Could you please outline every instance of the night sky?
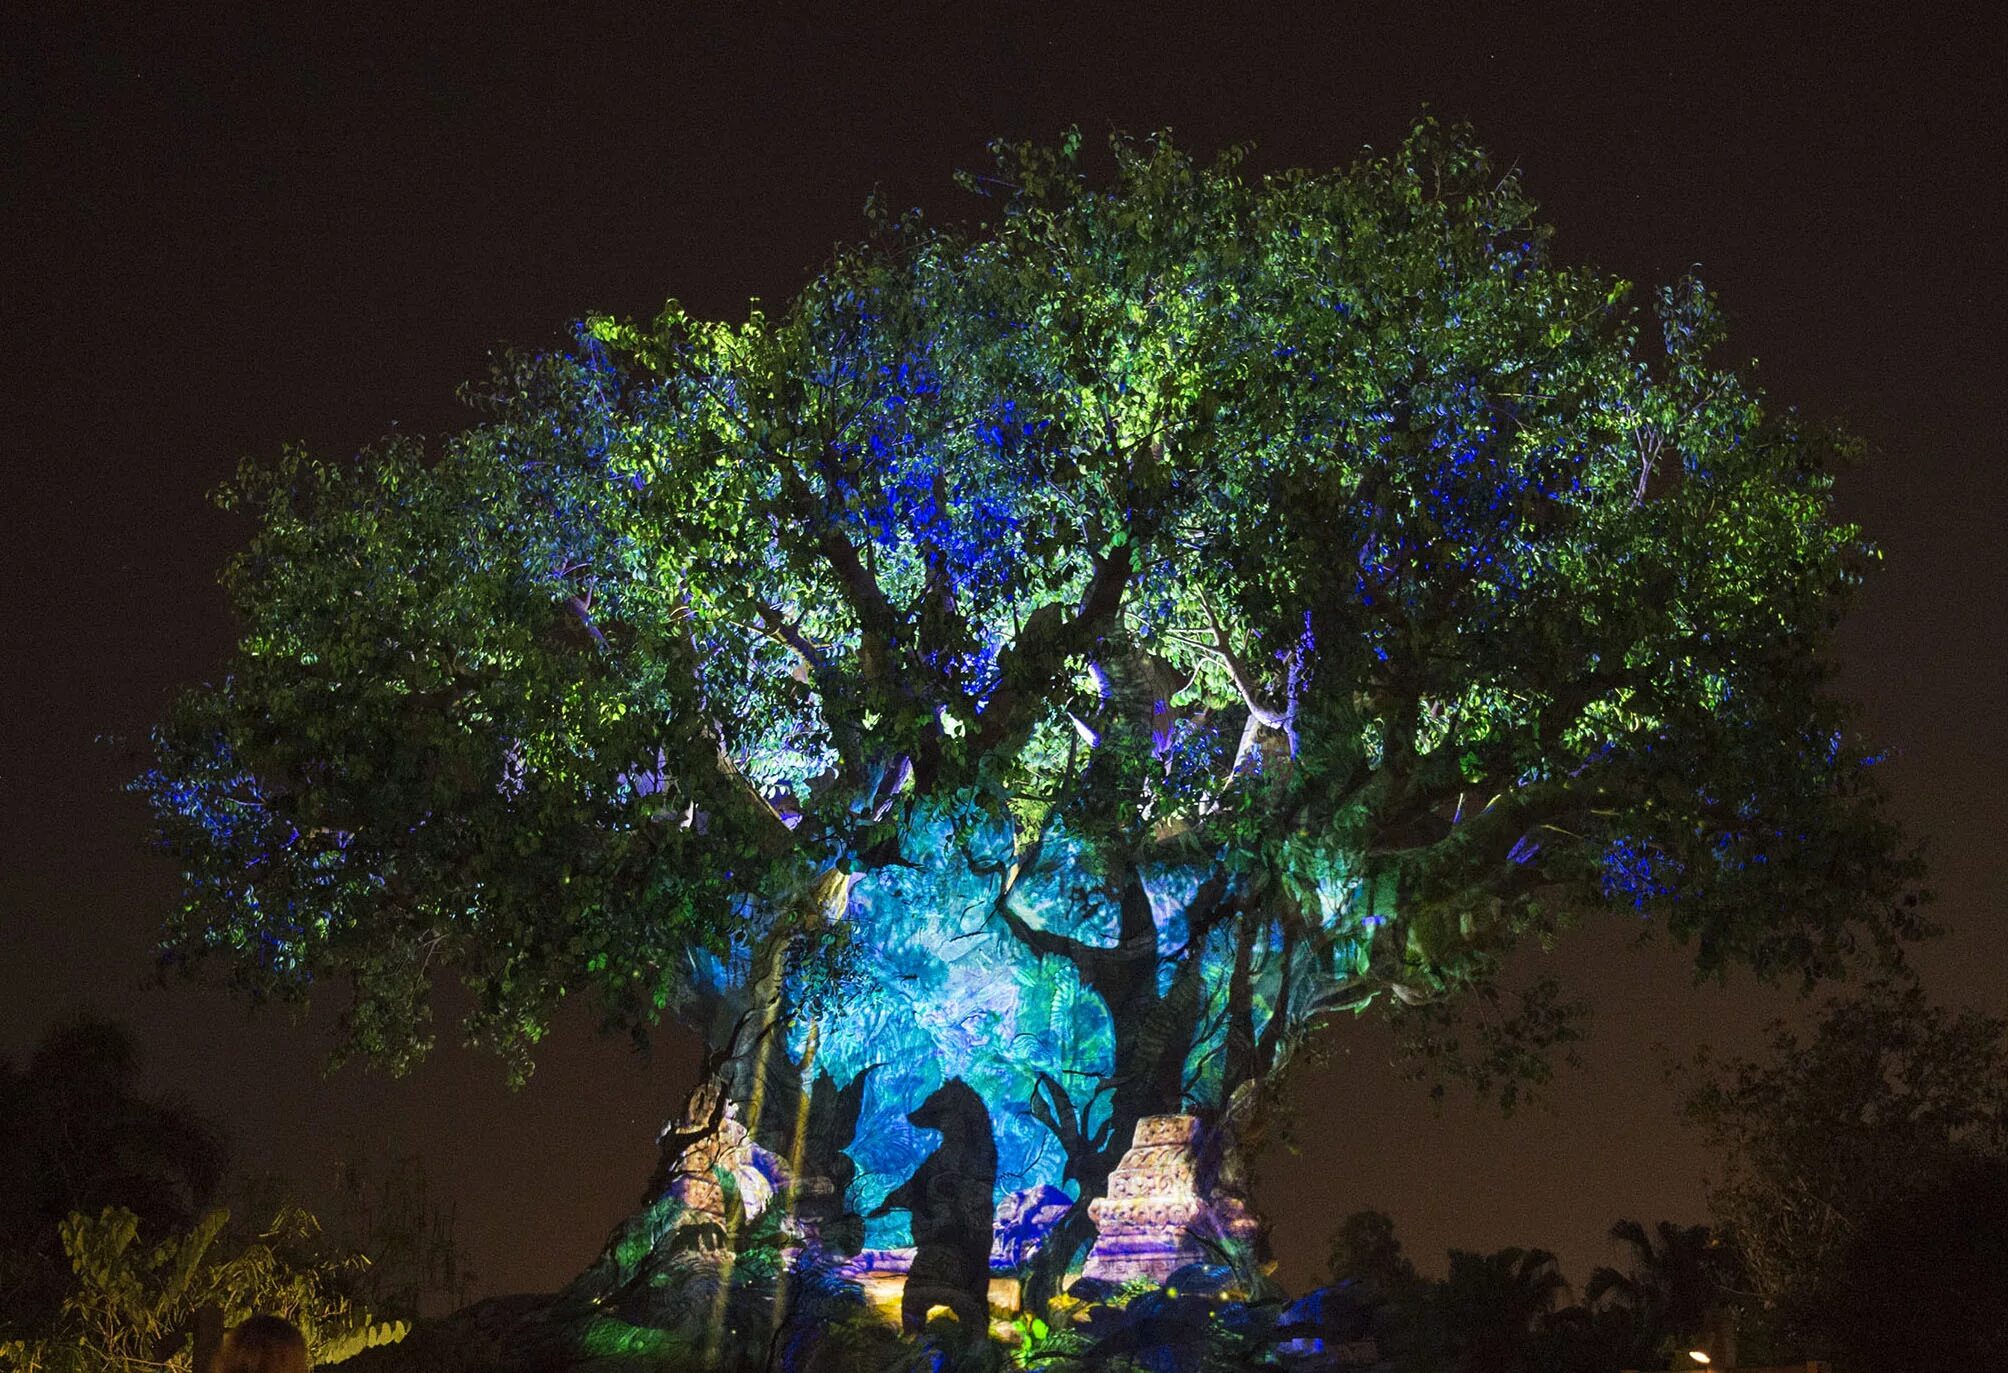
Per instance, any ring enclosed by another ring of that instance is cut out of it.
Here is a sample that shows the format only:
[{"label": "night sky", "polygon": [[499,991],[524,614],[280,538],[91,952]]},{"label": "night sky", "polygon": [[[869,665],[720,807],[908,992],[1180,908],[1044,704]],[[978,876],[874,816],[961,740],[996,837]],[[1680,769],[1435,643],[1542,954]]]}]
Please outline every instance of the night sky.
[{"label": "night sky", "polygon": [[[1256,169],[1335,165],[1397,142],[1422,106],[1472,122],[1502,163],[1518,163],[1561,234],[1559,253],[1655,285],[1699,262],[1775,398],[1853,425],[1880,453],[1842,492],[1888,557],[1843,630],[1843,684],[1883,743],[1904,821],[1928,842],[1945,937],[1917,957],[1944,999],[2008,1012],[2008,830],[2004,424],[2001,82],[1975,7],[1709,6],[1641,6],[1215,5],[1188,17],[1165,5],[787,5],[764,0],[704,17],[685,4],[538,6],[534,20],[424,18],[409,4],[363,24],[350,6],[243,6],[216,20],[12,5],[0,89],[4,443],[5,666],[0,728],[0,1054],[23,1055],[52,1018],[86,1003],[129,1020],[142,1036],[150,1087],[183,1094],[229,1129],[241,1165],[291,1174],[313,1195],[342,1154],[417,1152],[453,1197],[482,1291],[551,1289],[579,1270],[636,1198],[653,1162],[652,1136],[692,1076],[689,1044],[671,1038],[648,1063],[568,1016],[524,1092],[509,1093],[497,1063],[448,1048],[406,1081],[354,1066],[326,1079],[327,1008],[300,1026],[182,982],[152,986],[151,940],[175,879],[143,846],[140,805],[119,791],[172,688],[217,673],[231,636],[214,573],[247,530],[204,499],[240,458],[296,441],[337,456],[387,432],[443,433],[468,421],[453,394],[499,344],[552,345],[582,312],[651,313],[669,294],[714,315],[786,299],[860,219],[868,193],[945,218],[968,212],[950,173],[984,165],[986,140],[1167,128],[1198,152],[1253,140]],[[1692,990],[1679,954],[1616,923],[1582,931],[1554,960],[1600,1009],[1586,1067],[1510,1120],[1456,1098],[1439,1113],[1391,1066],[1378,1031],[1345,1027],[1328,1066],[1298,1081],[1300,1155],[1263,1158],[1261,1195],[1291,1284],[1309,1286],[1336,1220],[1362,1205],[1387,1209],[1426,1270],[1448,1247],[1548,1246],[1578,1283],[1608,1255],[1602,1233],[1614,1218],[1701,1220],[1705,1155],[1681,1131],[1655,1046],[1752,1045],[1756,1026],[1795,1002],[1741,980]]]}]

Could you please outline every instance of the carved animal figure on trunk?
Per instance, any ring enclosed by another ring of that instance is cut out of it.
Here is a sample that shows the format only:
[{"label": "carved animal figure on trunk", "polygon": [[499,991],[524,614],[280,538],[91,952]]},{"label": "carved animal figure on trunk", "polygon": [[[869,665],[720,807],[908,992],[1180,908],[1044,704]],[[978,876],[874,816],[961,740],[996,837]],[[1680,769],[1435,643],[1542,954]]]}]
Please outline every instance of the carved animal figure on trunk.
[{"label": "carved animal figure on trunk", "polygon": [[988,1112],[980,1096],[960,1079],[949,1079],[906,1117],[914,1126],[941,1132],[942,1142],[907,1181],[888,1195],[873,1215],[900,1209],[909,1210],[916,1252],[902,1292],[902,1325],[910,1334],[921,1331],[933,1307],[946,1305],[967,1332],[981,1338],[988,1326],[989,1257],[992,1244],[997,1153]]}]

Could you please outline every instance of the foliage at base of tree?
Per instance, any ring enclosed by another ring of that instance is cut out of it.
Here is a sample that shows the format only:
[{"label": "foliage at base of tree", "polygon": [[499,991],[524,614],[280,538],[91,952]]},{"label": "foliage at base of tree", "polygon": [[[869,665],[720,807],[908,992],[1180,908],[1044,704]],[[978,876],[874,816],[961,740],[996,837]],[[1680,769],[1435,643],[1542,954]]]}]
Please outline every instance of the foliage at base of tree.
[{"label": "foliage at base of tree", "polygon": [[69,1282],[62,1227],[76,1212],[94,1215],[110,1206],[130,1211],[149,1235],[188,1229],[217,1199],[227,1173],[227,1152],[220,1129],[177,1099],[148,1095],[141,1090],[139,1045],[127,1025],[81,1012],[51,1025],[21,1068],[0,1061],[0,1237],[0,1331],[55,1310]]},{"label": "foliage at base of tree", "polygon": [[[356,1152],[343,1166],[336,1226],[326,1234],[289,1179],[234,1172],[222,1128],[173,1098],[146,1094],[141,1087],[140,1046],[129,1025],[84,1011],[52,1024],[22,1067],[0,1061],[0,1368],[114,1369],[186,1366],[190,1323],[205,1310],[213,1321],[262,1311],[296,1316],[314,1332],[323,1362],[398,1334],[428,1297],[459,1305],[467,1292],[450,1210],[431,1198],[419,1159],[373,1161]],[[231,1215],[267,1218],[255,1224],[231,1223]]]},{"label": "foliage at base of tree", "polygon": [[357,1261],[316,1259],[308,1251],[320,1228],[312,1215],[296,1208],[279,1213],[248,1245],[227,1242],[228,1211],[212,1210],[186,1230],[155,1239],[142,1238],[138,1216],[117,1207],[93,1215],[74,1213],[62,1224],[62,1245],[74,1278],[58,1314],[47,1329],[0,1344],[0,1368],[26,1373],[142,1373],[148,1369],[191,1373],[195,1327],[205,1314],[227,1327],[259,1313],[282,1316],[301,1328],[316,1363],[336,1363],[365,1348],[401,1339],[405,1325],[375,1321],[368,1311],[342,1294],[343,1271]]},{"label": "foliage at base of tree", "polygon": [[1488,1255],[1451,1249],[1445,1278],[1422,1278],[1404,1253],[1389,1216],[1373,1210],[1347,1216],[1333,1237],[1330,1266],[1334,1280],[1370,1283],[1386,1304],[1381,1346],[1392,1365],[1406,1373],[1613,1373],[1624,1368],[1667,1368],[1673,1356],[1707,1342],[1700,1338],[1728,1294],[1722,1281],[1729,1259],[1707,1228],[1660,1223],[1650,1232],[1634,1220],[1614,1223],[1610,1237],[1630,1251],[1626,1268],[1599,1267],[1583,1286],[1580,1303],[1561,1305],[1569,1288],[1549,1251],[1511,1246]]},{"label": "foliage at base of tree", "polygon": [[1733,1335],[1739,1361],[1749,1366],[1828,1358],[1841,1370],[1992,1368],[2008,1356],[2008,1022],[1936,1005],[1909,981],[1876,981],[1828,1003],[1808,1031],[1777,1023],[1766,1056],[1715,1062],[1705,1053],[1685,1095],[1685,1110],[1710,1144],[1724,1151],[1724,1171],[1711,1196],[1714,1227],[1618,1221],[1609,1236],[1628,1253],[1625,1267],[1599,1267],[1583,1286],[1580,1304],[1553,1309],[1560,1282],[1541,1250],[1506,1249],[1489,1256],[1452,1252],[1448,1277],[1434,1282],[1417,1275],[1385,1214],[1365,1210],[1347,1217],[1332,1239],[1332,1276],[1369,1279],[1387,1294],[1392,1314],[1389,1349],[1403,1367],[1424,1373],[1525,1368],[1550,1373],[1613,1373],[1620,1368],[1664,1368],[1684,1352]]},{"label": "foliage at base of tree", "polygon": [[422,1157],[378,1157],[353,1140],[337,1171],[337,1203],[329,1229],[331,1242],[341,1251],[367,1256],[368,1262],[352,1278],[348,1290],[374,1311],[407,1320],[426,1310],[453,1310],[465,1304],[476,1283],[456,1236],[457,1204],[435,1196]]}]

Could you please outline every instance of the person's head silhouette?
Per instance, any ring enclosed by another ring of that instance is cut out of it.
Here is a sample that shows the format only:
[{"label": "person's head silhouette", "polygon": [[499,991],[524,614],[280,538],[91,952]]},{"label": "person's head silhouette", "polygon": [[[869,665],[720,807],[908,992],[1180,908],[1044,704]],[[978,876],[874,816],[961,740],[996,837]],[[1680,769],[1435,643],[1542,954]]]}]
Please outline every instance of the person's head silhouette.
[{"label": "person's head silhouette", "polygon": [[212,1373],[309,1373],[310,1366],[306,1343],[300,1331],[291,1323],[278,1317],[263,1315],[252,1317],[233,1328],[225,1337]]}]

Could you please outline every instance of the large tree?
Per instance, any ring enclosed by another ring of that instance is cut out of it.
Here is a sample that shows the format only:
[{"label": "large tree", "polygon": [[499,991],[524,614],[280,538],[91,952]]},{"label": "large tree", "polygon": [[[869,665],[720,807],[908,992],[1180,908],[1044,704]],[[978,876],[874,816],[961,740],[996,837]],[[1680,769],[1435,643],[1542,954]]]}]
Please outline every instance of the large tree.
[{"label": "large tree", "polygon": [[[1425,122],[1399,151],[1338,173],[1246,177],[1234,155],[1203,166],[1162,140],[1114,143],[1107,177],[1084,176],[1077,146],[1002,149],[996,176],[969,179],[990,220],[958,229],[881,215],[781,311],[716,323],[672,305],[651,323],[587,320],[571,350],[509,358],[473,396],[485,418],[431,450],[397,439],[348,462],[296,456],[247,469],[229,491],[258,526],[225,578],[243,634],[226,676],[180,700],[142,787],[188,880],[170,954],[221,960],[254,996],[300,997],[327,978],[347,985],[347,1045],[401,1065],[428,1045],[431,988],[453,977],[473,993],[465,1033],[523,1065],[558,1002],[581,995],[637,1033],[670,1014],[707,1034],[725,1099],[780,1149],[800,1149],[806,1078],[871,1076],[852,1153],[865,1210],[916,1156],[902,1113],[949,1073],[976,1083],[997,1119],[1001,1187],[1065,1179],[1096,1195],[1141,1115],[1189,1108],[1245,1128],[1303,1036],[1332,1012],[1444,1004],[1493,980],[1507,951],[1597,911],[1655,923],[1694,949],[1697,969],[1810,979],[1916,931],[1902,858],[1830,685],[1829,634],[1872,552],[1830,510],[1835,440],[1766,405],[1748,377],[1719,363],[1717,311],[1692,281],[1637,303],[1624,282],[1558,262],[1527,193],[1460,134]],[[1538,1040],[1555,1022],[1538,999],[1506,1019]]]}]

